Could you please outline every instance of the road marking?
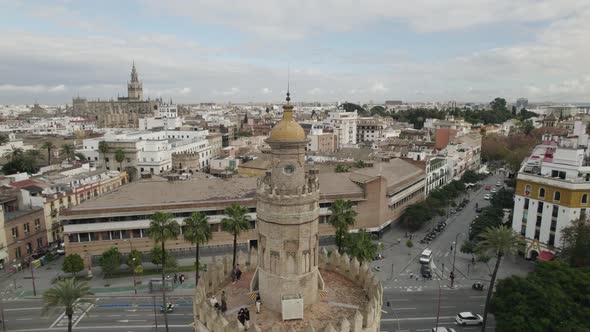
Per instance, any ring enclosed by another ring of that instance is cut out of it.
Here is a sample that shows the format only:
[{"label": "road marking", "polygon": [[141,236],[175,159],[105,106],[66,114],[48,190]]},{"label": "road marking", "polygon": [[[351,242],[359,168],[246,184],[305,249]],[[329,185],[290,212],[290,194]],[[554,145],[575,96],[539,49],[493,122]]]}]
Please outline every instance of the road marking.
[{"label": "road marking", "polygon": [[65,310],[54,322],[49,328],[51,329],[52,328],[60,322],[65,315]]},{"label": "road marking", "polygon": [[126,319],[124,320],[117,320],[117,322],[125,323],[132,322],[143,322],[147,320],[132,320]]},{"label": "road marking", "polygon": [[122,315],[108,315],[108,317],[119,317]]},{"label": "road marking", "polygon": [[94,304],[91,304],[87,309],[83,311],[83,312],[75,322],[72,326],[72,327],[76,327],[79,322],[86,316],[87,312],[91,310],[94,306]]},{"label": "road marking", "polygon": [[[382,317],[381,322],[388,322],[407,321],[427,320],[436,320],[438,318],[437,317],[414,317],[412,318],[398,318],[400,319],[394,318],[383,318]],[[440,316],[442,317],[438,317],[440,319],[448,319],[456,317],[454,316]]]},{"label": "road marking", "polygon": [[20,321],[26,321],[34,319],[32,318],[18,318],[15,320]]},{"label": "road marking", "polygon": [[40,310],[43,308],[41,307],[31,307],[27,308],[14,308],[4,309],[5,312],[14,311],[19,311],[36,310]]}]

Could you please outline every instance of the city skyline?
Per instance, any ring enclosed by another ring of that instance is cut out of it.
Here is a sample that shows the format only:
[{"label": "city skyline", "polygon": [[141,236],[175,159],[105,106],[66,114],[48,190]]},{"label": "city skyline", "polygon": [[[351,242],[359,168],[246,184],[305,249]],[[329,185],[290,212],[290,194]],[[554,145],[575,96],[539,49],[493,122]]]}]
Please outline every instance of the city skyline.
[{"label": "city skyline", "polygon": [[40,1],[14,2],[0,0],[5,16],[0,23],[0,103],[29,103],[56,104],[71,103],[71,98],[78,95],[92,99],[108,99],[125,94],[131,63],[135,61],[145,96],[171,98],[179,102],[255,102],[280,101],[287,84],[287,68],[290,67],[291,89],[297,101],[376,101],[398,99],[410,101],[461,101],[488,102],[498,95],[514,103],[518,97],[527,97],[530,101],[585,102],[590,91],[590,73],[585,67],[584,56],[590,49],[585,40],[590,28],[585,22],[590,18],[590,4],[584,1],[496,1],[492,4],[481,1],[448,1],[441,5],[424,1],[413,3],[411,8],[401,2],[369,1],[357,6],[354,2],[312,1],[285,2],[259,1],[237,4],[221,1],[192,2],[179,0],[162,3],[155,1],[107,1],[97,4],[57,1],[50,6]]}]

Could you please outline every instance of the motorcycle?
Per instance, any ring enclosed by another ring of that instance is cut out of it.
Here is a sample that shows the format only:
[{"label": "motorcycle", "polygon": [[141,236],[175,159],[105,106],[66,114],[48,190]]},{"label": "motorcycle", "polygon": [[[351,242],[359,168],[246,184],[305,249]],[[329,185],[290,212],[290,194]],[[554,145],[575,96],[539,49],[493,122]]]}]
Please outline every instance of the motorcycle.
[{"label": "motorcycle", "polygon": [[472,289],[480,291],[483,291],[484,290],[484,286],[481,282],[477,282],[472,285]]},{"label": "motorcycle", "polygon": [[168,305],[161,305],[160,308],[160,312],[164,312],[169,313],[173,312],[175,305],[171,303],[166,304]]}]

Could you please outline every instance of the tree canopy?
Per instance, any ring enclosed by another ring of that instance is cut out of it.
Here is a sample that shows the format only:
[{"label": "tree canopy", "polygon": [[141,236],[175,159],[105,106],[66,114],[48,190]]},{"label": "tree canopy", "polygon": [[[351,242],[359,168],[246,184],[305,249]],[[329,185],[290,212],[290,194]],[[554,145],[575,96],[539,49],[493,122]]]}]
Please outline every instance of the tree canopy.
[{"label": "tree canopy", "polygon": [[496,319],[496,329],[501,332],[540,331],[588,331],[588,317],[590,317],[590,301],[587,296],[590,292],[590,270],[570,267],[560,261],[552,261],[548,262],[538,262],[535,270],[525,277],[515,276],[509,277],[498,282],[492,304],[492,310]]},{"label": "tree canopy", "polygon": [[75,274],[83,270],[84,268],[84,263],[82,257],[78,254],[74,253],[67,255],[64,259],[64,261],[62,266],[62,270],[67,273],[71,273]]},{"label": "tree canopy", "polygon": [[359,262],[366,261],[370,263],[377,254],[378,247],[377,244],[372,241],[371,234],[364,231],[365,230],[361,230],[356,233],[350,233],[346,234],[344,244],[345,252],[351,257],[356,257]]},{"label": "tree canopy", "polygon": [[121,263],[121,255],[117,247],[112,247],[103,253],[100,258],[99,263],[101,267],[104,274],[106,275],[110,275],[114,272],[120,267]]},{"label": "tree canopy", "polygon": [[560,254],[560,258],[574,267],[590,267],[590,221],[585,218],[583,219],[578,219],[573,221],[571,225],[562,230],[562,246]]}]

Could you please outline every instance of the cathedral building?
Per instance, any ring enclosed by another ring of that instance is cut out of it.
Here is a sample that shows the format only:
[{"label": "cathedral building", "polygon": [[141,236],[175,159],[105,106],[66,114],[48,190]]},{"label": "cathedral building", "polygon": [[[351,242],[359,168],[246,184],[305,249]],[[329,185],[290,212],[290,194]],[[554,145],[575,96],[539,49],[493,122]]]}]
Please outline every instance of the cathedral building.
[{"label": "cathedral building", "polygon": [[142,83],[139,79],[135,65],[133,64],[131,72],[131,80],[127,83],[128,92],[127,97],[118,97],[117,100],[110,100],[106,101],[96,100],[90,101],[85,98],[77,97],[73,99],[71,115],[96,120],[97,128],[139,128],[139,118],[152,117],[158,112],[159,102],[157,99],[153,100],[149,99],[143,100],[143,88]]}]

